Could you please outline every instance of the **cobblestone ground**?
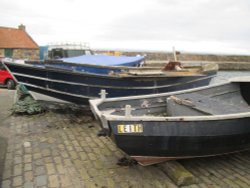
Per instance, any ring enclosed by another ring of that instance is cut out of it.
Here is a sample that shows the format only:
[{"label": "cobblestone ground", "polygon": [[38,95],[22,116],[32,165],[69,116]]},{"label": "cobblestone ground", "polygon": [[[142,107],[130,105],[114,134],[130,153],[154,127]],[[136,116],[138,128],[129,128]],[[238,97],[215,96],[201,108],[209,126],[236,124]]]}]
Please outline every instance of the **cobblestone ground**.
[{"label": "cobblestone ground", "polygon": [[[2,180],[0,184],[3,188],[14,187],[23,187],[27,188],[32,187],[84,187],[88,188],[97,187],[103,188],[122,187],[128,188],[139,187],[177,187],[163,171],[156,164],[155,166],[143,167],[138,165],[127,167],[117,165],[117,161],[125,155],[107,138],[95,136],[99,129],[97,121],[89,121],[90,115],[77,116],[71,113],[49,112],[42,115],[26,116],[10,116],[3,120],[0,125],[0,136],[8,138],[8,145],[4,165]],[[184,160],[179,162],[197,178],[197,183],[187,187],[206,187],[210,188],[215,187],[250,187],[250,151],[224,156]],[[3,96],[0,90],[0,105],[4,104]]]},{"label": "cobblestone ground", "polygon": [[200,187],[207,187],[205,186],[214,187],[239,187],[250,188],[250,151],[247,151],[228,155],[204,158],[184,160],[180,163],[195,176],[198,180]]}]

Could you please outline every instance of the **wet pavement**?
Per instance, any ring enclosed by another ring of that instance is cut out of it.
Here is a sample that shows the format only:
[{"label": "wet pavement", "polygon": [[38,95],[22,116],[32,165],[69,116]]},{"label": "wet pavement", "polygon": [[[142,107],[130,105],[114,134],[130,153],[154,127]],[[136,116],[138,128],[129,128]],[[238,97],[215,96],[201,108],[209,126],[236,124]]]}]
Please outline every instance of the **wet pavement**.
[{"label": "wet pavement", "polygon": [[[2,167],[0,164],[0,175],[2,174],[0,185],[4,188],[13,187],[23,187],[27,188],[36,187],[87,187],[111,188],[158,187],[178,187],[167,174],[163,172],[159,165],[144,167],[139,165],[129,166],[121,166],[117,165],[118,160],[126,155],[121,151],[106,137],[97,137],[97,133],[99,129],[98,122],[92,120],[89,112],[78,112],[67,110],[50,111],[39,115],[27,116],[10,116],[10,112],[11,104],[13,100],[14,92],[3,89],[0,89],[0,138],[3,138],[8,144],[0,144],[0,152],[6,154]],[[239,153],[215,157],[191,159],[179,161],[179,163],[195,176],[197,183],[185,187],[193,188],[200,187],[208,188],[219,187],[250,187],[250,151],[247,151]]]}]

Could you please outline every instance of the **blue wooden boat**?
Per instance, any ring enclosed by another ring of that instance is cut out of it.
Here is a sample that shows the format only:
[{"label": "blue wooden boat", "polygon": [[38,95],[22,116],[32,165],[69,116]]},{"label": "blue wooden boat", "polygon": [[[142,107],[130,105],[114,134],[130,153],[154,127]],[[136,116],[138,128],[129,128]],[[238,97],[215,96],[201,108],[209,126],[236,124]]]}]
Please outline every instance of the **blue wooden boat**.
[{"label": "blue wooden boat", "polygon": [[173,91],[192,88],[201,86],[208,85],[210,81],[216,74],[218,69],[218,65],[211,64],[199,67],[186,67],[179,71],[165,71],[159,68],[145,67],[135,67],[113,66],[93,65],[89,65],[89,67],[111,70],[115,70],[106,74],[101,73],[99,74],[68,69],[58,66],[57,67],[44,65],[21,64],[10,62],[5,62],[5,64],[18,83],[23,84],[28,89],[35,99],[40,100],[60,102],[67,102],[82,105],[89,105],[88,99],[98,98],[102,90],[106,90],[107,94],[107,97],[113,97],[132,96],[146,94],[160,93]]},{"label": "blue wooden boat", "polygon": [[246,77],[217,85],[213,85],[182,91],[168,93],[118,98],[96,99],[90,101],[92,111],[102,124],[102,134],[110,136],[119,148],[143,165],[148,165],[169,160],[218,155],[250,149],[250,77]]}]

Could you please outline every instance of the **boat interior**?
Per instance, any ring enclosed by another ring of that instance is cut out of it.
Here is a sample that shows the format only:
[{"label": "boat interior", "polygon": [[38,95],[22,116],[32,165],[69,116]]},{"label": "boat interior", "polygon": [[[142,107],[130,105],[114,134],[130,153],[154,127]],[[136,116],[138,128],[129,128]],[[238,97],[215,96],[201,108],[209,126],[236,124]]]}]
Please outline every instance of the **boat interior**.
[{"label": "boat interior", "polygon": [[139,67],[117,66],[93,65],[95,64],[86,64],[74,63],[72,66],[72,63],[64,62],[60,60],[55,60],[51,61],[25,61],[25,64],[41,67],[46,67],[50,69],[56,69],[56,70],[60,69],[64,71],[77,72],[98,72],[98,73],[121,77],[126,76],[146,76],[159,75],[171,77],[177,77],[202,76],[204,72],[218,70],[218,65],[213,63],[196,66],[192,65],[186,64],[181,65],[181,67],[177,66],[167,66],[174,62],[169,62],[160,66],[161,67],[153,66],[154,67],[144,64]]},{"label": "boat interior", "polygon": [[165,117],[182,116],[210,116],[217,115],[234,114],[246,112],[250,112],[250,83],[246,82],[241,83],[230,83],[213,87],[209,87],[205,89],[199,90],[200,89],[190,92],[185,92],[174,94],[167,94],[156,97],[151,97],[132,99],[112,101],[103,103],[99,106],[99,110],[106,115],[112,115],[125,116],[128,114],[134,116],[161,116]]}]

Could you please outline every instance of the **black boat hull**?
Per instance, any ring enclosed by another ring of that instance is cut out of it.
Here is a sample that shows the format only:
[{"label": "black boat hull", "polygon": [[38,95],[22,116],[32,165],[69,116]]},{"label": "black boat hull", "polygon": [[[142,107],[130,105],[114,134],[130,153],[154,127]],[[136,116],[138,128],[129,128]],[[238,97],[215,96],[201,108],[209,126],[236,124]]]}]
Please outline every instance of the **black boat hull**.
[{"label": "black boat hull", "polygon": [[[163,160],[172,159],[177,159],[217,155],[250,149],[250,124],[249,126],[250,117],[247,118],[206,121],[175,121],[157,122],[151,121],[125,122],[109,121],[109,124],[111,132],[111,137],[120,149],[124,151],[124,152],[138,160],[145,158],[152,158],[156,161],[162,158]],[[143,126],[143,132],[139,133],[118,133],[117,126],[121,124],[126,125],[137,125],[139,124]]]},{"label": "black boat hull", "polygon": [[211,79],[215,76],[217,71],[209,71],[205,73],[205,75],[196,76],[180,77],[153,76],[147,77],[140,76],[132,77],[119,77],[104,75],[90,74],[51,68],[47,68],[35,66],[28,66],[11,63],[5,63],[10,71],[19,83],[25,85],[29,91],[45,95],[62,101],[74,103],[81,105],[88,105],[88,100],[94,98],[99,98],[101,90],[105,89],[108,94],[107,97],[113,97],[132,96],[146,94],[150,94],[167,92],[188,89],[208,85]]},{"label": "black boat hull", "polygon": [[91,108],[95,115],[101,120],[102,126],[107,135],[111,137],[119,148],[142,164],[146,165],[161,162],[167,160],[210,156],[230,153],[250,149],[250,77],[241,77],[229,82],[176,92],[153,95],[147,95],[131,97],[106,99],[102,100],[90,100]]}]

